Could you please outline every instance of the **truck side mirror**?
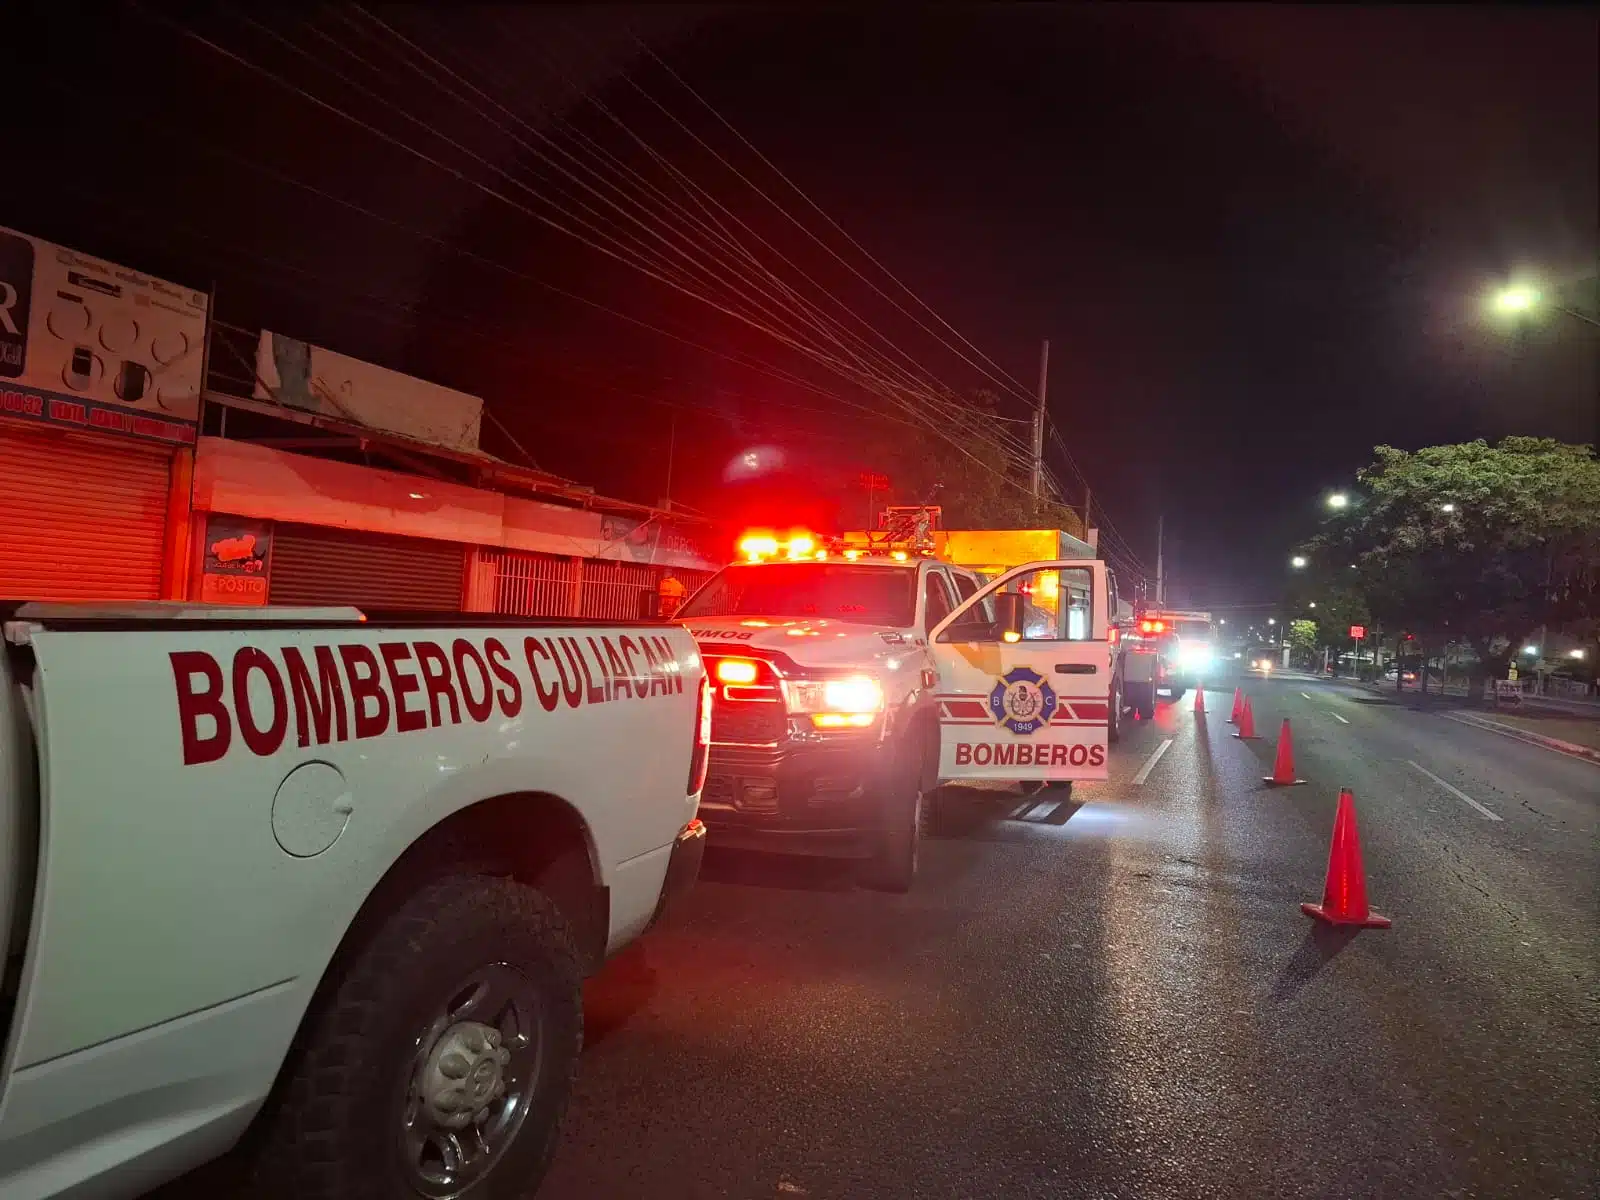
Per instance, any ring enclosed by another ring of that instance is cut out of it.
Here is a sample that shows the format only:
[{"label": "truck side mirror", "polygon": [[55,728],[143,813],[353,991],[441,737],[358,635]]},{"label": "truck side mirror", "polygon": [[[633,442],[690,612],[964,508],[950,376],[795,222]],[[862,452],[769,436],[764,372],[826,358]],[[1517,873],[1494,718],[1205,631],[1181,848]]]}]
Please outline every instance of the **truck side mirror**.
[{"label": "truck side mirror", "polygon": [[993,597],[995,616],[994,632],[1002,640],[1018,640],[1025,629],[1024,606],[1024,597],[1018,592],[1000,592]]},{"label": "truck side mirror", "polygon": [[638,616],[640,620],[653,621],[662,619],[661,604],[661,598],[657,590],[653,588],[641,590],[639,594]]}]

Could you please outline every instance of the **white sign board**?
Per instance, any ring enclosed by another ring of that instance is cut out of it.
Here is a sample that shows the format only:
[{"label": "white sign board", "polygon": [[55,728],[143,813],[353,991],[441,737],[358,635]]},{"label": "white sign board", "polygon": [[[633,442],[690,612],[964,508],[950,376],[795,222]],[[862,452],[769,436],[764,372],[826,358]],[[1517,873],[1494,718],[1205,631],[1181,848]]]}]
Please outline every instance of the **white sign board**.
[{"label": "white sign board", "polygon": [[208,306],[206,294],[0,227],[0,414],[53,425],[85,427],[160,441],[194,442],[199,410]]},{"label": "white sign board", "polygon": [[478,398],[358,360],[279,334],[263,331],[258,342],[255,397],[459,451],[477,452],[483,402]]}]

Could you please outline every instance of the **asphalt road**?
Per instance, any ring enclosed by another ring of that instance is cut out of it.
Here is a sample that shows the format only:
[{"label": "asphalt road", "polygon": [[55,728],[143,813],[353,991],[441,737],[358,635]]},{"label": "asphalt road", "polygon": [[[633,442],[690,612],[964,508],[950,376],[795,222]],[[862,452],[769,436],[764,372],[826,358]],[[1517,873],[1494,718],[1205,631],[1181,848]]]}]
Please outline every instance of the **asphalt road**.
[{"label": "asphalt road", "polygon": [[[1067,804],[1048,794],[1022,813],[1015,797],[967,807],[926,850],[921,881],[905,898],[865,892],[825,864],[714,854],[682,920],[619,957],[588,989],[589,1044],[565,1139],[539,1200],[922,1197],[1595,1196],[1600,1073],[1600,768],[1346,686],[1278,678],[1248,682],[1263,740],[1244,744],[1226,722],[1231,692],[1211,691],[1204,721],[1186,697],[1126,737],[1107,784],[1081,787]],[[1297,905],[1319,898],[1338,787],[1354,789],[1373,907],[1394,919],[1393,929],[1343,934],[1313,926]],[[1302,787],[1277,791],[1262,786],[1280,720],[1292,718]],[[1173,742],[1138,785],[1136,775],[1167,738]]]},{"label": "asphalt road", "polygon": [[[554,1169],[537,1200],[983,1198],[1592,1197],[1600,1182],[1600,766],[1527,744],[1352,686],[1281,677],[1247,681],[1263,740],[1242,743],[1226,720],[1232,688],[1208,693],[1209,715],[1197,720],[1190,696],[1129,729],[1106,782],[1062,798],[959,794],[945,833],[925,846],[922,877],[911,895],[896,898],[854,888],[849,872],[821,862],[713,853],[679,923],[647,936],[589,984],[582,1075]],[[1371,903],[1394,927],[1351,934],[1314,925],[1298,903],[1320,898],[1338,787],[1354,789]],[[1301,787],[1270,791],[1263,783],[1281,719],[1292,719]]]}]

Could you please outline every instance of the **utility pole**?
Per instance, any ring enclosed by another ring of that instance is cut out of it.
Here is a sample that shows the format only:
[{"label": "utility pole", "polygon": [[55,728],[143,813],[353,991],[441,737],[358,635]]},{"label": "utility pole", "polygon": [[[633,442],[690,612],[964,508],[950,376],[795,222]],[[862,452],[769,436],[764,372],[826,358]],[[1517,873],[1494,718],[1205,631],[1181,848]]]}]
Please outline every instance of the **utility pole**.
[{"label": "utility pole", "polygon": [[669,439],[669,447],[667,459],[664,503],[663,507],[670,512],[671,506],[671,495],[673,468],[673,462],[675,455],[675,439],[677,412],[677,407],[673,406],[670,410]]},{"label": "utility pole", "polygon": [[1037,404],[1033,419],[1032,442],[1031,494],[1036,507],[1039,500],[1042,485],[1045,424],[1045,413],[1049,359],[1049,342],[1046,338],[1042,343],[1037,394]]},{"label": "utility pole", "polygon": [[1158,518],[1158,546],[1156,570],[1156,601],[1158,608],[1165,605],[1164,579],[1164,514]]},{"label": "utility pole", "polygon": [[1088,541],[1090,537],[1090,519],[1092,492],[1086,482],[1082,516],[1083,530],[1083,540]]}]

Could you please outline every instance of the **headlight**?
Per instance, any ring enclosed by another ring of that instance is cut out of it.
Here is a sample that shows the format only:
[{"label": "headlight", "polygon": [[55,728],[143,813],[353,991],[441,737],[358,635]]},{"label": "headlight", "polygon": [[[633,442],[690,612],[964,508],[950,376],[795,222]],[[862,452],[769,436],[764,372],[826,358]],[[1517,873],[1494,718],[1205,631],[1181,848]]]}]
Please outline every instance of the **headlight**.
[{"label": "headlight", "polygon": [[1204,668],[1211,664],[1213,656],[1211,649],[1204,645],[1190,645],[1182,648],[1180,652],[1180,661],[1186,668]]},{"label": "headlight", "polygon": [[884,708],[884,696],[881,684],[874,678],[865,674],[824,680],[787,680],[784,684],[789,711],[809,715],[815,728],[864,728],[872,725]]}]

